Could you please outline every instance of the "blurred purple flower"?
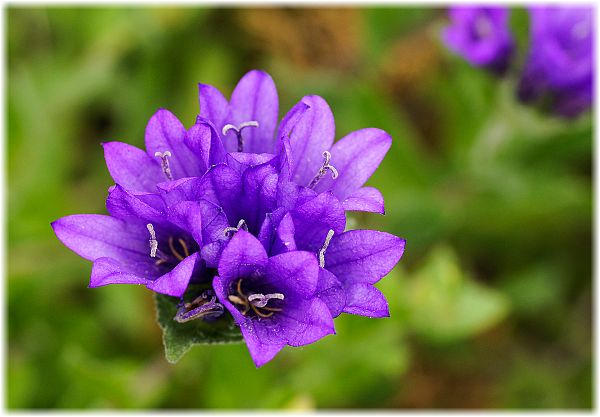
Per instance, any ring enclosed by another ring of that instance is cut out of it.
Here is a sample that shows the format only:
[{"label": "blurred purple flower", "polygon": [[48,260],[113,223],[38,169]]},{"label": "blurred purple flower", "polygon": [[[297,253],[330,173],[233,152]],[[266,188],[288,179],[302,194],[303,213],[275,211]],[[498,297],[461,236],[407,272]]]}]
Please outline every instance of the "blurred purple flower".
[{"label": "blurred purple flower", "polygon": [[519,84],[518,95],[521,100],[528,103],[540,100],[550,103],[554,112],[567,117],[575,117],[590,107],[593,100],[593,67],[594,63],[593,44],[594,33],[593,8],[577,6],[553,6],[545,7],[535,6],[530,8],[530,51]]},{"label": "blurred purple flower", "polygon": [[503,7],[496,7],[456,6],[449,9],[451,24],[443,31],[443,40],[449,48],[466,59],[471,64],[478,67],[484,67],[497,74],[503,74],[508,68],[513,50],[513,42],[508,25],[509,11]]}]

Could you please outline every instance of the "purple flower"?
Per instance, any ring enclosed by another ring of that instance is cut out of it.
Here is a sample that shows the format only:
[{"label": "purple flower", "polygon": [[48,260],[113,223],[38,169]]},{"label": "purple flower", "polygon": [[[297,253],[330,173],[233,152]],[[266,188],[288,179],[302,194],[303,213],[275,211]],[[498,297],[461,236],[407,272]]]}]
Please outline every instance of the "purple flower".
[{"label": "purple flower", "polygon": [[[384,213],[384,200],[380,192],[372,187],[362,187],[375,171],[385,156],[391,145],[391,137],[384,131],[374,128],[367,128],[352,132],[334,144],[335,128],[333,115],[326,101],[318,96],[305,96],[284,118],[280,127],[280,136],[284,142],[289,165],[290,179],[296,183],[314,190],[319,193],[330,191],[342,202],[345,210]],[[297,118],[291,116],[299,114]]]},{"label": "purple flower", "polygon": [[227,245],[219,262],[218,273],[213,282],[213,286],[219,300],[231,314],[239,326],[254,362],[258,368],[272,359],[285,345],[300,346],[312,343],[329,334],[334,334],[333,319],[325,303],[317,297],[319,274],[318,262],[313,254],[301,251],[295,251],[269,257],[261,243],[247,232],[239,230]]},{"label": "purple flower", "polygon": [[319,261],[320,271],[320,290],[319,297],[325,301],[334,318],[343,312],[376,318],[389,316],[387,301],[381,292],[373,285],[386,275],[397,264],[404,252],[405,240],[384,232],[369,230],[356,230],[344,231],[346,222],[343,208],[339,201],[329,193],[325,193],[289,211],[282,219],[277,228],[275,251],[307,251],[313,253]]},{"label": "purple flower", "polygon": [[594,34],[593,9],[589,7],[554,6],[544,7],[535,6],[530,8],[530,51],[521,78],[518,91],[519,98],[527,103],[539,100],[549,101],[555,113],[568,117],[574,117],[590,107],[593,100],[593,40]]},{"label": "purple flower", "polygon": [[251,71],[240,80],[229,102],[213,87],[200,85],[201,114],[188,130],[167,110],[158,110],[146,127],[146,152],[121,142],[104,143],[106,163],[116,185],[110,188],[106,204],[109,215],[84,214],[64,217],[51,224],[57,236],[68,247],[93,263],[90,288],[110,284],[139,284],[161,294],[180,298],[178,305],[167,301],[176,326],[201,318],[210,329],[233,319],[240,329],[257,367],[272,359],[285,345],[302,346],[334,333],[333,318],[344,312],[372,317],[389,316],[386,298],[373,285],[390,271],[404,253],[404,240],[382,232],[363,230],[345,231],[347,209],[384,213],[383,197],[378,190],[364,186],[391,146],[391,136],[376,128],[354,131],[334,144],[335,128],[332,112],[324,99],[308,95],[293,107],[278,125],[278,100],[273,80],[263,72]]},{"label": "purple flower", "polygon": [[161,109],[152,116],[146,128],[145,135],[146,152],[134,146],[120,142],[108,142],[103,144],[106,162],[109,172],[116,183],[131,191],[155,192],[157,183],[188,177],[203,175],[209,167],[225,160],[225,154],[218,135],[210,124],[200,120],[188,131],[174,115],[167,110]]},{"label": "purple flower", "polygon": [[252,166],[278,158],[276,166],[296,184],[313,189],[317,192],[332,191],[344,204],[345,210],[352,210],[384,213],[384,202],[381,193],[374,187],[362,187],[380,164],[391,145],[391,137],[382,130],[369,128],[352,132],[334,144],[335,124],[332,112],[324,99],[318,96],[306,96],[283,117],[276,132],[278,113],[278,100],[275,86],[269,74],[256,70],[248,73],[240,80],[228,102],[216,88],[200,83],[200,116],[213,124],[221,135],[224,148],[228,151],[227,163],[232,166]]},{"label": "purple flower", "polygon": [[[152,194],[133,194],[118,185],[111,188],[107,201],[107,208],[110,215],[83,214],[64,217],[52,223],[55,234],[65,245],[84,258],[94,262],[89,287],[96,287],[111,284],[141,284],[156,292],[179,297],[184,293],[191,280],[210,280],[204,274],[205,269],[198,252],[204,241],[215,241],[227,225],[226,219],[219,208],[203,200],[195,201],[181,201],[164,210],[164,204]],[[210,223],[202,219],[211,219]]]},{"label": "purple flower", "polygon": [[264,153],[274,154],[276,150],[276,142],[275,131],[278,120],[278,97],[275,85],[271,77],[263,71],[253,70],[242,77],[233,91],[229,103],[215,87],[204,84],[199,84],[200,115],[213,123],[223,138],[223,145],[227,152],[246,152],[259,154]]},{"label": "purple flower", "polygon": [[504,73],[508,68],[513,50],[513,42],[508,25],[508,10],[503,7],[486,7],[459,6],[450,8],[449,13],[452,24],[443,31],[443,40],[449,48],[466,59],[471,64],[478,67],[484,67],[498,74]]}]

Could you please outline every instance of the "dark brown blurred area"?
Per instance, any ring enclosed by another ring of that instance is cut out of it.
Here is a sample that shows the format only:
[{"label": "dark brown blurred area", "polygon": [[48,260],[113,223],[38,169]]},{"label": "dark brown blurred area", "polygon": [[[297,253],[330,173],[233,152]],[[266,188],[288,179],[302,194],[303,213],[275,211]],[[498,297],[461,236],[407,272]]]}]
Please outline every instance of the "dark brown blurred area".
[{"label": "dark brown blurred area", "polygon": [[310,68],[319,69],[327,68],[345,71],[355,68],[360,59],[360,45],[363,34],[363,25],[361,13],[356,9],[344,8],[252,8],[239,11],[239,20],[241,25],[250,37],[256,41],[253,45],[262,52],[284,58],[291,64],[306,69]]}]

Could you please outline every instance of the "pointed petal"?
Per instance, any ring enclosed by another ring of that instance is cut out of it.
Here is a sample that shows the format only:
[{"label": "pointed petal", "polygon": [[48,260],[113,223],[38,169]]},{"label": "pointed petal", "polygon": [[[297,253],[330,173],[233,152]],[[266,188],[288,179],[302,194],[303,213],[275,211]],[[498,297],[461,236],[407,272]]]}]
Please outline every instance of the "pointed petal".
[{"label": "pointed petal", "polygon": [[165,180],[159,163],[148,156],[143,150],[125,143],[119,142],[108,142],[102,144],[105,158],[109,173],[115,182],[129,189],[137,191],[146,191],[151,192],[156,191],[156,184]]},{"label": "pointed petal", "polygon": [[255,365],[258,368],[262,366],[274,358],[283,348],[286,344],[285,340],[282,340],[273,329],[250,320],[246,320],[239,326],[250,354]]},{"label": "pointed petal", "polygon": [[306,112],[310,109],[309,105],[301,100],[300,102],[293,106],[283,118],[278,128],[277,137],[278,139],[287,138],[289,139],[297,125],[303,118]]},{"label": "pointed petal", "polygon": [[354,193],[365,183],[378,167],[391,145],[392,138],[384,131],[374,128],[366,128],[351,133],[335,143],[331,150],[332,157],[330,163],[339,171],[339,177],[334,179],[328,174],[322,178],[315,188],[316,191],[321,192],[328,190],[332,190],[335,196],[342,201]]},{"label": "pointed petal", "polygon": [[297,246],[295,240],[295,228],[294,221],[291,214],[287,213],[283,218],[276,228],[277,234],[277,238],[273,249],[275,253],[279,253],[284,252],[293,251],[297,250]]},{"label": "pointed petal", "polygon": [[168,159],[171,172],[174,179],[193,176],[199,176],[203,174],[196,159],[190,149],[186,146],[184,142],[186,131],[181,122],[170,112],[164,109],[160,109],[152,116],[147,125],[145,133],[145,142],[148,155],[160,162],[160,158],[155,156],[155,152],[162,152],[168,151],[172,154]]},{"label": "pointed petal", "polygon": [[155,223],[162,223],[163,217],[159,210],[147,204],[135,195],[129,192],[119,185],[115,185],[110,191],[106,202],[106,206],[109,213],[114,217],[132,222]]},{"label": "pointed petal", "polygon": [[273,252],[274,250],[273,246],[274,246],[276,238],[275,229],[271,213],[267,213],[257,236],[258,239],[265,249],[270,256],[281,252]]},{"label": "pointed petal", "polygon": [[202,199],[197,202],[201,213],[202,223],[202,234],[203,242],[213,242],[221,240],[227,240],[224,231],[229,225],[227,218],[222,208],[206,200]]},{"label": "pointed petal", "polygon": [[387,301],[382,293],[377,288],[370,284],[363,283],[359,283],[346,287],[346,305],[342,311],[346,313],[359,315],[374,318],[390,317]]},{"label": "pointed petal", "polygon": [[86,214],[64,216],[52,223],[52,227],[59,240],[66,246],[85,259],[92,260],[104,257],[108,257],[123,261],[138,260],[144,260],[149,256],[148,232],[143,225],[135,227],[121,220],[106,215]]},{"label": "pointed petal", "polygon": [[314,298],[310,300],[299,300],[294,306],[279,313],[277,320],[281,327],[283,335],[290,346],[303,346],[314,342],[330,334],[335,334],[334,324],[329,310],[326,304],[318,298]]},{"label": "pointed petal", "polygon": [[329,230],[333,230],[336,235],[344,232],[346,219],[344,211],[340,202],[330,193],[326,192],[319,195],[313,199],[291,211],[290,213],[294,222],[295,230],[294,238],[298,249],[315,253],[319,251],[323,245]]},{"label": "pointed petal", "polygon": [[174,269],[155,280],[147,284],[148,288],[156,292],[176,297],[182,296],[185,291],[192,276],[197,268],[200,268],[200,258],[198,253],[194,253],[186,258],[177,265]]},{"label": "pointed petal", "polygon": [[342,202],[345,211],[360,211],[377,213],[381,214],[385,214],[384,201],[383,197],[380,191],[372,187],[362,187],[357,190]]},{"label": "pointed petal", "polygon": [[292,152],[292,147],[290,141],[291,136],[298,123],[302,120],[304,115],[310,108],[306,103],[300,101],[289,110],[280,123],[277,134],[277,154],[278,162],[277,166],[282,175],[286,180],[290,179],[292,174],[291,170],[294,163]]},{"label": "pointed petal", "polygon": [[[232,120],[227,122],[236,125],[249,121],[257,121],[260,125],[256,128],[247,128],[243,131],[244,147],[244,152],[261,153],[275,153],[275,130],[278,118],[278,98],[275,85],[271,77],[263,71],[253,70],[244,75],[233,91],[230,102],[230,115]],[[237,141],[234,133],[230,131],[223,141]]]},{"label": "pointed petal", "polygon": [[317,296],[326,304],[333,318],[338,317],[341,313],[346,304],[346,295],[343,287],[337,277],[326,269],[320,268],[319,273],[319,279],[316,292]]},{"label": "pointed petal", "polygon": [[118,261],[112,258],[104,257],[95,260],[93,265],[89,287],[93,288],[113,284],[129,284],[146,285],[152,281],[146,277],[154,278],[160,275],[155,268],[152,268],[151,262],[140,262],[134,265]]},{"label": "pointed petal", "polygon": [[333,115],[329,106],[325,100],[318,96],[306,96],[301,100],[310,107],[302,116],[301,120],[297,124],[290,136],[290,140],[292,156],[292,177],[295,182],[306,187],[317,173],[324,162],[323,151],[329,151],[333,143],[335,135],[335,124]]},{"label": "pointed petal", "polygon": [[368,230],[352,230],[333,237],[325,254],[325,267],[339,278],[344,285],[355,283],[375,283],[392,270],[403,254],[405,246],[405,240],[390,234],[383,232]]},{"label": "pointed petal", "polygon": [[293,251],[280,254],[273,257],[269,258],[265,276],[261,282],[267,284],[271,284],[276,288],[283,292],[290,291],[289,296],[297,295],[303,298],[309,298],[313,296],[317,287],[319,272],[319,267],[316,258],[312,253],[301,251]]},{"label": "pointed petal", "polygon": [[249,233],[241,230],[234,234],[222,253],[218,268],[219,275],[224,282],[230,282],[238,278],[248,277],[253,273],[257,271],[263,271],[268,262],[268,257],[263,247],[257,239]]},{"label": "pointed petal", "polygon": [[184,141],[186,145],[195,155],[197,160],[202,163],[198,167],[197,172],[204,174],[211,166],[225,162],[225,152],[219,135],[212,124],[206,121],[200,120],[186,132]]},{"label": "pointed petal", "polygon": [[203,117],[209,120],[213,123],[220,134],[229,110],[228,102],[218,89],[210,85],[204,84],[199,84],[199,92],[200,114]]}]

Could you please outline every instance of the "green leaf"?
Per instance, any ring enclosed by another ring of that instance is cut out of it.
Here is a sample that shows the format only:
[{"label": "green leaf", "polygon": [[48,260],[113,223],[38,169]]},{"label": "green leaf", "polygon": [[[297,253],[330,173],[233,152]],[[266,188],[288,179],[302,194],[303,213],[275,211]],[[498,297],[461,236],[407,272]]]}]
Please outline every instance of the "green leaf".
[{"label": "green leaf", "polygon": [[177,298],[155,293],[155,300],[157,311],[157,321],[163,332],[163,342],[165,350],[165,356],[168,362],[175,363],[194,345],[209,344],[214,344],[237,343],[242,341],[242,336],[240,331],[229,316],[224,316],[214,321],[209,322],[199,319],[194,320],[184,323],[179,323],[172,319],[176,314],[179,301]]},{"label": "green leaf", "polygon": [[460,268],[456,255],[449,247],[441,246],[434,249],[422,269],[413,276],[407,288],[406,299],[410,310],[408,315],[411,328],[417,333],[432,341],[441,342],[448,342],[463,339],[481,332],[491,327],[504,318],[508,311],[508,302],[506,298],[501,292],[478,283],[474,280]]}]

